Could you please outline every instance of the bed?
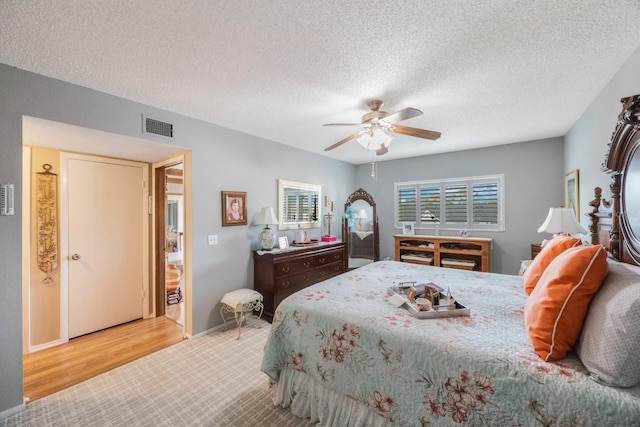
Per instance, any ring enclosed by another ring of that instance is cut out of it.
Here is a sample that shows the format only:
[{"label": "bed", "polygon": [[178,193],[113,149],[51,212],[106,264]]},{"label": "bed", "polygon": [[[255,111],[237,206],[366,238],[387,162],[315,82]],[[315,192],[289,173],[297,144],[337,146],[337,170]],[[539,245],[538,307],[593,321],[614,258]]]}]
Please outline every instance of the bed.
[{"label": "bed", "polygon": [[[274,403],[289,408],[295,415],[326,426],[426,426],[430,425],[581,426],[640,426],[640,266],[640,222],[630,204],[640,202],[625,188],[640,188],[640,177],[634,173],[640,170],[639,138],[639,95],[623,99],[623,109],[603,168],[611,175],[611,223],[602,220],[598,204],[592,203],[592,235],[604,241],[596,245],[567,249],[552,259],[529,296],[525,291],[526,277],[441,268],[390,261],[376,262],[304,289],[284,300],[276,310],[261,368],[271,379]],[[531,303],[542,292],[560,259],[587,251],[605,265],[605,272],[586,303],[577,336],[567,352],[553,359],[560,339],[553,335],[552,352],[542,353],[532,337],[531,317],[542,311]],[[456,300],[470,308],[471,316],[428,319],[415,318],[405,307],[394,307],[387,288],[406,282],[425,283],[431,282],[451,291]],[[602,244],[607,244],[610,254],[602,259]],[[605,237],[601,230],[606,226],[611,228]]]}]

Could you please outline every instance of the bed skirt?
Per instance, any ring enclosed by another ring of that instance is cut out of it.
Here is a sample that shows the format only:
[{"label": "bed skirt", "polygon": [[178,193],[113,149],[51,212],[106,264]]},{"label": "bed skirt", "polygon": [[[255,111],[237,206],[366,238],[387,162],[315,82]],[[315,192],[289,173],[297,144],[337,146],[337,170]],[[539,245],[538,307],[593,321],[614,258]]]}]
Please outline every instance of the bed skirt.
[{"label": "bed skirt", "polygon": [[377,414],[374,410],[354,399],[337,393],[327,388],[321,383],[306,374],[290,368],[285,368],[280,371],[279,383],[272,390],[272,398],[274,403],[285,408],[289,407],[292,413],[298,417],[303,418],[324,427],[334,426],[367,427],[389,427],[395,425],[386,418]]}]

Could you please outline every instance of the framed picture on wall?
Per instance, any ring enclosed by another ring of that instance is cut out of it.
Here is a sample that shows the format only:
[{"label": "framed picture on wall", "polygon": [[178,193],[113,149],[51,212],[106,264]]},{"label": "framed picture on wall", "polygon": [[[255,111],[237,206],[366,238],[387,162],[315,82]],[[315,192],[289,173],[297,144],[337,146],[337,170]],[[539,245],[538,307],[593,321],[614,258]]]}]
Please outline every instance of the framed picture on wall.
[{"label": "framed picture on wall", "polygon": [[579,177],[578,168],[565,175],[565,207],[572,208],[576,216],[577,221],[580,222],[579,183]]},{"label": "framed picture on wall", "polygon": [[240,192],[222,191],[222,225],[226,226],[247,225],[246,192]]}]

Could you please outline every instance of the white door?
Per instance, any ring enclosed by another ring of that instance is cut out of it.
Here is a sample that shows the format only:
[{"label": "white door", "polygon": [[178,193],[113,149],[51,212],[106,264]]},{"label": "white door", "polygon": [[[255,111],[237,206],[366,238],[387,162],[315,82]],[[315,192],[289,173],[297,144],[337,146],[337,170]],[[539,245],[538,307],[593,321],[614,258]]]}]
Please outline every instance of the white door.
[{"label": "white door", "polygon": [[148,274],[145,270],[147,265],[145,243],[145,228],[149,226],[145,220],[147,191],[145,187],[147,165],[139,163],[81,156],[78,158],[69,158],[67,163],[68,221],[68,338],[72,338],[143,317],[143,291]]}]

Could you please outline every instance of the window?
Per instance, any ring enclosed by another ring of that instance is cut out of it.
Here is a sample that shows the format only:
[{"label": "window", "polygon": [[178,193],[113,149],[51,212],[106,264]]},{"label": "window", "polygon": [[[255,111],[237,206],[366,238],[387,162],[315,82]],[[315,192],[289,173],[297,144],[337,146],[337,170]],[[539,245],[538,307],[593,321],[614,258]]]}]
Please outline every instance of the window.
[{"label": "window", "polygon": [[414,222],[416,229],[446,229],[498,231],[504,231],[504,175],[471,177],[441,180],[395,183],[396,210],[395,215],[395,228],[402,228],[402,222]]}]

